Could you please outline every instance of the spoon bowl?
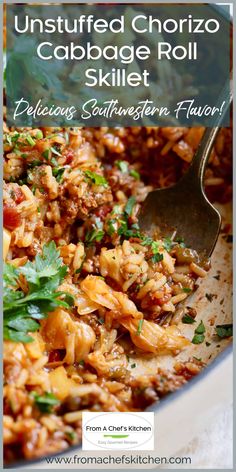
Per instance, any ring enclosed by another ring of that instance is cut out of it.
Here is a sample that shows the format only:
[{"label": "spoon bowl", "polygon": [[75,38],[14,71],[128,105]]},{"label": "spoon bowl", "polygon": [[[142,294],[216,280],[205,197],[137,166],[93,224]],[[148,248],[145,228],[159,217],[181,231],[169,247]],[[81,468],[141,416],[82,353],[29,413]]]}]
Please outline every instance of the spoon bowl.
[{"label": "spoon bowl", "polygon": [[139,223],[142,230],[152,234],[158,230],[162,237],[171,237],[175,231],[175,239],[182,238],[187,247],[194,248],[200,255],[210,256],[216,243],[221,224],[221,218],[219,213],[208,200],[204,193],[200,191],[199,186],[185,175],[177,184],[166,189],[160,189],[150,193],[146,199],[139,217]]}]

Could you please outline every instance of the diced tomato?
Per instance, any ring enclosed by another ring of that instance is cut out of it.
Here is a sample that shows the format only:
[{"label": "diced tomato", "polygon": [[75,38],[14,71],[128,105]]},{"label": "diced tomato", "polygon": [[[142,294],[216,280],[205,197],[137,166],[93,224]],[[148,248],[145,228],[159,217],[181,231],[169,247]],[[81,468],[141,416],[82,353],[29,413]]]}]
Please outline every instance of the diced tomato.
[{"label": "diced tomato", "polygon": [[106,216],[111,210],[111,207],[108,205],[105,204],[96,209],[95,213],[97,217],[101,218],[103,220]]},{"label": "diced tomato", "polygon": [[16,227],[20,226],[21,222],[21,218],[19,214],[16,209],[16,208],[5,205],[4,204],[3,213],[3,226],[8,229],[10,230],[14,230]]},{"label": "diced tomato", "polygon": [[166,294],[161,298],[159,298],[155,299],[155,304],[159,305],[160,306],[161,306],[169,301],[171,297],[171,294]]},{"label": "diced tomato", "polygon": [[74,157],[74,151],[72,150],[68,150],[66,153],[66,160],[65,164],[69,164],[73,161]]},{"label": "diced tomato", "polygon": [[20,188],[16,188],[14,191],[14,199],[17,204],[21,203],[24,199],[24,195]]},{"label": "diced tomato", "polygon": [[49,362],[57,362],[62,360],[65,355],[65,350],[61,350],[57,349],[58,350],[51,351],[49,354]]}]

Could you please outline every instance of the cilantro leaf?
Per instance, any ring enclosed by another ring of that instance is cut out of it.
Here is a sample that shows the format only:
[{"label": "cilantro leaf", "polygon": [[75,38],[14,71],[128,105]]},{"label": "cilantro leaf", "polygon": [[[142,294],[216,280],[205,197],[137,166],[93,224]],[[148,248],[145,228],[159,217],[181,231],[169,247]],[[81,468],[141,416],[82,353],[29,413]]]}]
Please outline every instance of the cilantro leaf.
[{"label": "cilantro leaf", "polygon": [[[44,245],[41,255],[37,255],[34,262],[28,262],[23,266],[17,269],[9,264],[5,263],[3,276],[4,286],[3,306],[4,312],[4,339],[8,339],[17,342],[22,342],[26,343],[34,340],[27,333],[37,331],[40,327],[38,320],[46,317],[48,313],[52,311],[58,306],[62,306],[68,309],[73,303],[73,297],[69,294],[57,290],[65,276],[67,269],[62,260],[53,240],[48,244]],[[28,293],[23,292],[18,285],[18,280],[20,275],[24,275],[28,285]]]},{"label": "cilantro leaf", "polygon": [[25,276],[27,281],[31,284],[39,286],[41,284],[41,280],[46,278],[51,279],[53,276],[60,275],[58,282],[60,282],[64,277],[67,269],[66,266],[62,266],[62,260],[56,246],[55,242],[52,241],[43,247],[42,255],[36,255],[34,262],[27,262],[26,266],[21,267],[20,272]]},{"label": "cilantro leaf", "polygon": [[138,325],[137,331],[137,335],[140,335],[141,333],[144,320],[142,319],[140,319]]},{"label": "cilantro leaf", "polygon": [[122,173],[128,173],[128,163],[125,161],[119,160],[118,159],[115,163],[119,169]]},{"label": "cilantro leaf", "polygon": [[182,318],[182,322],[185,324],[192,324],[196,322],[196,321],[193,317],[188,314],[185,314]]},{"label": "cilantro leaf", "polygon": [[4,284],[8,284],[12,286],[16,286],[18,276],[16,268],[12,265],[7,263],[5,265],[4,263],[3,274],[3,281],[6,283]]},{"label": "cilantro leaf", "polygon": [[43,413],[52,413],[53,410],[56,405],[57,407],[60,403],[59,401],[55,396],[55,395],[49,392],[45,392],[45,394],[43,395],[39,395],[35,392],[32,392],[32,395],[34,399],[35,403],[35,404],[39,410]]},{"label": "cilantro leaf", "polygon": [[33,341],[33,338],[30,336],[21,331],[17,331],[10,329],[8,329],[5,325],[3,329],[4,338],[5,340],[9,340],[15,342],[17,342],[28,343]]},{"label": "cilantro leaf", "polygon": [[59,168],[61,167],[55,167],[52,169],[52,173],[53,175],[56,179],[58,183],[61,183],[63,177],[64,171],[65,173],[65,168],[63,167]]},{"label": "cilantro leaf", "polygon": [[62,155],[58,150],[56,147],[51,147],[50,149],[52,153],[58,156],[62,156]]},{"label": "cilantro leaf", "polygon": [[140,176],[139,172],[134,169],[131,169],[130,171],[130,175],[136,179],[136,180],[140,180]]},{"label": "cilantro leaf", "polygon": [[233,325],[231,324],[225,324],[221,325],[217,325],[216,328],[216,332],[219,337],[223,339],[229,337],[233,335]]},{"label": "cilantro leaf", "polygon": [[205,338],[204,334],[195,334],[192,340],[192,343],[195,344],[200,344],[204,342]]},{"label": "cilantro leaf", "polygon": [[147,246],[151,245],[153,241],[151,237],[144,237],[143,241],[142,241],[141,245],[146,246]]},{"label": "cilantro leaf", "polygon": [[151,260],[153,263],[157,263],[163,260],[163,254],[157,252],[157,253],[152,256],[151,259]]},{"label": "cilantro leaf", "polygon": [[205,334],[204,334],[206,330],[204,324],[202,320],[201,320],[200,324],[197,327],[194,332],[195,333],[193,337],[192,342],[194,344],[200,344],[204,342],[205,338]]},{"label": "cilantro leaf", "polygon": [[202,320],[201,321],[200,323],[195,330],[196,335],[197,334],[201,334],[205,333],[206,330],[204,324]]},{"label": "cilantro leaf", "polygon": [[171,248],[172,250],[173,243],[171,239],[171,238],[168,237],[163,240],[163,245],[164,249],[168,252],[170,252]]},{"label": "cilantro leaf", "polygon": [[94,242],[99,242],[103,239],[105,232],[101,229],[100,229],[95,228],[90,231],[88,231],[85,237],[85,243],[87,244],[91,244]]},{"label": "cilantro leaf", "polygon": [[125,214],[129,216],[131,216],[132,211],[134,206],[136,202],[135,196],[134,198],[133,196],[129,198],[124,209]]},{"label": "cilantro leaf", "polygon": [[96,173],[89,170],[86,170],[84,173],[86,177],[90,179],[91,181],[97,185],[100,185],[106,187],[108,186],[108,183],[106,179],[101,175]]},{"label": "cilantro leaf", "polygon": [[108,227],[107,232],[109,236],[111,236],[115,233],[116,229],[116,220],[114,219],[110,219],[109,221],[108,219],[107,225]]}]

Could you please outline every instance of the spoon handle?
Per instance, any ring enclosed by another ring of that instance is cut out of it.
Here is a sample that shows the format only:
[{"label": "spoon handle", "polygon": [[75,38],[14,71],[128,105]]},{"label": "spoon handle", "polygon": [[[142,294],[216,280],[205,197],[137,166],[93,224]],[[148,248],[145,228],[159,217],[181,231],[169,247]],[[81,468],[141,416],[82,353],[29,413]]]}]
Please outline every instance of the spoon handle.
[{"label": "spoon handle", "polygon": [[188,180],[194,180],[202,189],[205,168],[209,159],[212,148],[216,137],[220,129],[221,123],[225,115],[229,108],[232,101],[231,82],[230,80],[224,88],[220,96],[219,101],[220,106],[224,100],[226,102],[226,106],[225,106],[222,114],[217,116],[214,123],[214,127],[208,127],[205,131],[200,143],[193,158],[192,162],[188,171],[185,175]]}]

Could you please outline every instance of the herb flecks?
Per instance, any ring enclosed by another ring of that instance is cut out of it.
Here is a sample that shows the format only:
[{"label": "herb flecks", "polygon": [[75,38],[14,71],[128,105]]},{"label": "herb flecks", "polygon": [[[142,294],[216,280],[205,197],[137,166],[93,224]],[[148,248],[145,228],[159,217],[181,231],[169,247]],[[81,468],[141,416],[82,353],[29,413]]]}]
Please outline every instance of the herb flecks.
[{"label": "herb flecks", "polygon": [[122,173],[128,173],[129,168],[128,166],[128,162],[120,160],[117,160],[115,163],[116,165]]},{"label": "herb flecks", "polygon": [[139,320],[137,331],[137,335],[140,335],[142,330],[143,322],[144,322],[143,318]]},{"label": "herb flecks", "polygon": [[44,395],[38,395],[35,391],[30,394],[33,396],[36,407],[39,409],[41,413],[48,413],[48,414],[53,412],[54,408],[60,404],[60,402],[55,396],[55,395],[49,392],[45,392]]},{"label": "herb flecks", "polygon": [[100,242],[103,238],[105,234],[105,232],[103,229],[103,223],[100,218],[96,217],[95,220],[93,227],[93,228],[88,231],[85,236],[85,243],[88,245],[90,245],[96,242]]},{"label": "herb flecks", "polygon": [[124,209],[124,213],[129,216],[131,216],[132,211],[136,202],[136,201],[135,197],[131,196],[128,200],[126,204]]},{"label": "herb flecks", "polygon": [[205,326],[202,320],[197,327],[194,332],[195,333],[193,337],[192,342],[194,344],[200,344],[204,342],[205,338],[205,330],[206,332]]},{"label": "herb flecks", "polygon": [[190,314],[186,313],[182,318],[182,323],[187,324],[192,324],[196,322],[196,321]]},{"label": "herb flecks", "polygon": [[209,293],[205,293],[205,296],[209,302],[212,302],[214,298],[218,297],[217,296],[216,294]]},{"label": "herb flecks", "polygon": [[230,337],[233,335],[233,324],[225,324],[221,325],[216,325],[216,333],[221,339],[225,338]]},{"label": "herb flecks", "polygon": [[84,173],[86,177],[96,185],[98,185],[106,187],[108,186],[108,183],[104,176],[101,175],[96,173],[89,170],[86,170]]}]

